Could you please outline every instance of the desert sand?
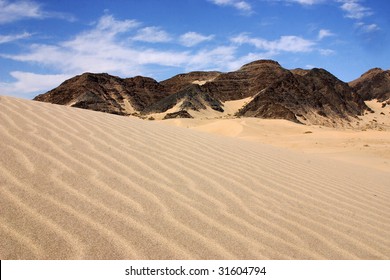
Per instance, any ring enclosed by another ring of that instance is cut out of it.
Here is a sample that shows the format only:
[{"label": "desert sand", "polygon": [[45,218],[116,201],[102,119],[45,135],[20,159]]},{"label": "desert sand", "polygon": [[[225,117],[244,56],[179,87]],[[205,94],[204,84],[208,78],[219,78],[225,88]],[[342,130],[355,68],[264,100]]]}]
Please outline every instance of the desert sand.
[{"label": "desert sand", "polygon": [[[188,120],[150,121],[1,96],[0,101],[0,259],[390,259],[390,173],[388,168],[389,138],[388,131],[354,128],[342,130],[298,125],[280,121],[269,121],[250,119],[222,120]],[[225,127],[221,122],[229,122]]]}]

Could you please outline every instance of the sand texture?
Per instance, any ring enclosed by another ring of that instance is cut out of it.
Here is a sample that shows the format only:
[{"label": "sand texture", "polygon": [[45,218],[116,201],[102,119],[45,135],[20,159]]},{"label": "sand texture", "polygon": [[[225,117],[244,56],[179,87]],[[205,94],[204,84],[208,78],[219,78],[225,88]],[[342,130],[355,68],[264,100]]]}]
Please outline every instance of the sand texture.
[{"label": "sand texture", "polygon": [[[390,171],[338,160],[324,156],[233,137],[223,136],[131,117],[126,117],[0,96],[0,259],[390,259]],[[232,125],[232,131],[241,129]]]}]

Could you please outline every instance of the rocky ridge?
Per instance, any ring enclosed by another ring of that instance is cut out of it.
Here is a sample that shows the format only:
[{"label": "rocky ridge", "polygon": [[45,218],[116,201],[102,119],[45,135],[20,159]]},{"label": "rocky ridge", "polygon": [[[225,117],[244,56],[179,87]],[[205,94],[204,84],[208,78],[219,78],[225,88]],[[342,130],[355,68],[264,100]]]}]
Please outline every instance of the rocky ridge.
[{"label": "rocky ridge", "polygon": [[282,67],[278,62],[270,60],[260,60],[246,64],[236,71],[225,73],[212,71],[208,72],[197,71],[178,75],[164,81],[158,82],[154,79],[140,76],[124,79],[106,74],[96,74],[86,73],[67,80],[58,87],[44,94],[37,96],[35,100],[123,115],[135,114],[145,118],[184,117],[192,117],[193,112],[200,112],[204,110],[210,110],[220,117],[226,117],[225,106],[227,102],[251,99],[234,113],[237,117],[253,117],[279,119],[284,119],[305,124],[316,124],[333,126],[340,122],[349,122],[370,109],[365,105],[364,100],[376,93],[373,86],[367,86],[373,77],[379,76],[384,82],[383,90],[387,88],[388,72],[374,71],[349,84],[343,82],[324,69],[313,69],[309,70],[299,69],[289,70]]},{"label": "rocky ridge", "polygon": [[390,99],[390,70],[385,71],[379,68],[373,68],[362,75],[357,79],[349,83],[349,84],[353,89],[356,92],[365,100],[369,100],[376,99],[382,102],[386,101]]}]

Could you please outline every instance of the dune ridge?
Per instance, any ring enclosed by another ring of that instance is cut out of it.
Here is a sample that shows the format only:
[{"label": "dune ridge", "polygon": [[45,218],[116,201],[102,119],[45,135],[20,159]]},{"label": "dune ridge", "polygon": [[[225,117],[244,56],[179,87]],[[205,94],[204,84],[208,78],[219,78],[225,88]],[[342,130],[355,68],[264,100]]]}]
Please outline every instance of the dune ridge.
[{"label": "dune ridge", "polygon": [[210,134],[138,119],[0,96],[0,259],[390,259],[390,173],[336,161],[316,155],[309,155],[263,144]]}]

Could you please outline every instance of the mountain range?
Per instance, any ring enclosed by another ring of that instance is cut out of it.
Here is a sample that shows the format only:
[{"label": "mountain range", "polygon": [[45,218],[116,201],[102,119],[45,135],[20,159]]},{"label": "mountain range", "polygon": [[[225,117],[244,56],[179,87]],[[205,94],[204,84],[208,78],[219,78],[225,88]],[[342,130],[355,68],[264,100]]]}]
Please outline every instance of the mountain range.
[{"label": "mountain range", "polygon": [[[100,74],[86,73],[74,77],[64,82],[56,88],[46,93],[36,96],[34,100],[88,109],[121,115],[135,115],[144,118],[190,118],[202,111],[213,112],[213,117],[225,117],[234,115],[236,117],[252,117],[274,119],[284,119],[298,123],[333,126],[338,123],[347,123],[372,110],[364,102],[375,98],[382,102],[390,102],[390,72],[377,68],[370,70],[357,79],[349,83],[345,83],[324,69],[315,68],[310,70],[298,69],[289,70],[282,67],[278,62],[270,60],[259,60],[246,64],[236,71],[226,73],[214,71],[199,71],[181,74],[160,82],[148,77],[138,76],[124,79],[104,73]],[[226,109],[232,101],[239,105],[234,111],[230,110],[228,115]]]}]

